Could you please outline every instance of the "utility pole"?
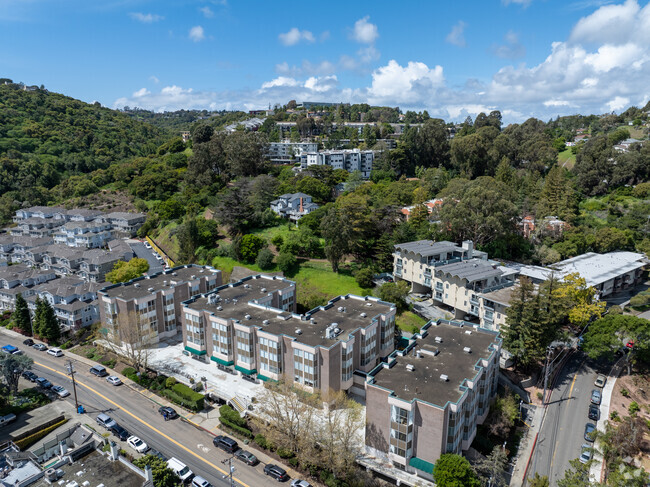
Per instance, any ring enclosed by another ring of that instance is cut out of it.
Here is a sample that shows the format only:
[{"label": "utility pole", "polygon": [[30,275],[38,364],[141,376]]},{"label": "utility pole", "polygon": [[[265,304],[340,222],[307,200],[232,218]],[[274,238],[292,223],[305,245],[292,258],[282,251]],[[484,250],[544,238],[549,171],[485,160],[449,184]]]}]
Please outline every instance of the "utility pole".
[{"label": "utility pole", "polygon": [[542,400],[542,405],[546,405],[546,393],[548,385],[548,381],[550,373],[550,358],[551,352],[552,350],[550,346],[547,348],[546,361],[544,380],[544,390]]},{"label": "utility pole", "polygon": [[229,477],[230,483],[230,487],[235,487],[233,476],[233,471],[234,473],[235,468],[232,464],[232,460],[234,457],[234,455],[231,455],[228,459],[222,460],[221,463],[225,465],[227,463],[228,465],[229,473],[228,475],[224,475],[223,478]]},{"label": "utility pole", "polygon": [[79,410],[79,406],[77,398],[76,383],[74,373],[75,375],[75,372],[72,360],[67,360],[66,362],[66,366],[68,370],[68,374],[71,376],[75,401],[75,405],[77,409],[77,411]]}]

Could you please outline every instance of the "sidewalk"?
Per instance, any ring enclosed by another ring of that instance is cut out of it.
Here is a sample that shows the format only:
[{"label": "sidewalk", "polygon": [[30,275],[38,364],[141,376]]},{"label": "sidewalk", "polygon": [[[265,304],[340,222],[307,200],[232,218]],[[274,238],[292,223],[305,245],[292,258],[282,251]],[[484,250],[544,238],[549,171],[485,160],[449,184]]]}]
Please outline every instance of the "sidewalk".
[{"label": "sidewalk", "polygon": [[532,457],[536,445],[537,437],[544,419],[546,408],[537,406],[535,410],[530,426],[525,437],[520,445],[515,466],[511,476],[510,487],[519,487],[523,486],[526,479],[528,466]]}]

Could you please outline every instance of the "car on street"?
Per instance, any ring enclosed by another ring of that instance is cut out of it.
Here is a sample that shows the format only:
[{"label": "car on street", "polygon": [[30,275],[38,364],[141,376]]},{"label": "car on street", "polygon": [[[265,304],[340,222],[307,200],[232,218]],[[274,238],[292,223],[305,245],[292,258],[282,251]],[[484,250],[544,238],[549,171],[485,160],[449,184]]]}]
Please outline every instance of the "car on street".
[{"label": "car on street", "polygon": [[29,346],[33,346],[34,344],[34,343],[33,339],[29,338],[23,341],[23,345]]},{"label": "car on street", "polygon": [[238,443],[233,439],[223,435],[219,435],[213,438],[213,442],[214,446],[219,448],[230,454],[235,453],[239,448]]},{"label": "car on street", "polygon": [[118,424],[111,418],[111,417],[104,413],[101,413],[97,416],[96,421],[97,423],[107,429],[109,429],[113,426]]},{"label": "car on street", "polygon": [[176,411],[172,408],[168,406],[161,406],[158,410],[159,414],[163,415],[163,417],[166,413],[168,419],[173,419],[177,417],[178,417],[178,415]]},{"label": "car on street", "polygon": [[591,393],[591,403],[596,405],[600,405],[602,397],[601,392],[601,391],[594,389]]},{"label": "car on street", "polygon": [[150,243],[146,241],[144,242],[143,243],[145,248],[150,249],[153,247],[149,244]]},{"label": "car on street", "polygon": [[211,485],[207,480],[202,477],[197,475],[193,478],[191,483],[191,487],[212,487],[212,483]]},{"label": "car on street", "polygon": [[108,376],[105,380],[114,386],[118,386],[122,384],[122,382],[120,378],[115,376]]},{"label": "car on street", "polygon": [[54,385],[56,386],[52,386],[51,390],[56,393],[59,397],[63,398],[69,396],[70,392],[62,386],[58,385]]},{"label": "car on street", "polygon": [[291,487],[312,487],[310,483],[305,480],[298,479],[291,481]]},{"label": "car on street", "polygon": [[10,354],[14,354],[18,349],[17,347],[8,344],[8,345],[3,346],[0,350],[5,353]]},{"label": "car on street", "polygon": [[129,432],[123,427],[121,426],[117,423],[114,424],[114,425],[107,429],[112,433],[121,440],[125,441],[131,436]]},{"label": "car on street", "polygon": [[147,451],[149,448],[147,444],[138,437],[136,436],[130,436],[127,440],[127,444],[132,448],[139,453],[143,453]]},{"label": "car on street", "polygon": [[12,355],[22,355],[23,353],[23,351],[17,348],[14,348],[16,349],[11,352]]},{"label": "car on street", "polygon": [[162,453],[159,451],[152,448],[147,452],[147,455],[150,455],[158,458],[164,461],[165,462],[167,462],[168,458]]},{"label": "car on street", "polygon": [[287,481],[289,477],[286,471],[282,468],[274,464],[267,464],[264,468],[264,473],[280,482]]},{"label": "car on street", "polygon": [[105,367],[101,365],[95,365],[89,368],[90,373],[97,376],[98,377],[104,377],[109,375],[109,374]]},{"label": "car on street", "polygon": [[606,376],[602,374],[599,374],[596,379],[594,384],[595,384],[596,387],[600,387],[600,388],[604,387],[604,386],[606,382]]},{"label": "car on street", "polygon": [[589,419],[596,421],[598,421],[600,417],[600,411],[598,406],[593,404],[589,405],[588,415]]},{"label": "car on street", "polygon": [[594,442],[595,438],[595,435],[596,425],[592,423],[587,423],[585,426],[584,439],[590,442]]},{"label": "car on street", "polygon": [[580,462],[584,464],[588,463],[592,458],[593,454],[593,449],[591,445],[584,443],[581,448],[581,453],[579,459]]},{"label": "car on street", "polygon": [[257,465],[259,462],[258,458],[252,453],[246,450],[241,449],[235,452],[235,457],[242,461],[248,465],[253,466]]},{"label": "car on street", "polygon": [[24,378],[31,381],[31,382],[35,382],[38,377],[34,372],[27,370],[22,373],[23,378]]},{"label": "car on street", "polygon": [[36,379],[36,381],[37,385],[45,389],[48,389],[52,387],[52,383],[48,380],[45,378],[40,377]]},{"label": "car on street", "polygon": [[47,353],[56,357],[60,357],[63,356],[63,353],[61,349],[57,348],[52,348],[48,350],[47,349]]},{"label": "car on street", "polygon": [[36,350],[40,351],[44,351],[48,350],[48,347],[44,344],[34,344],[33,347]]}]

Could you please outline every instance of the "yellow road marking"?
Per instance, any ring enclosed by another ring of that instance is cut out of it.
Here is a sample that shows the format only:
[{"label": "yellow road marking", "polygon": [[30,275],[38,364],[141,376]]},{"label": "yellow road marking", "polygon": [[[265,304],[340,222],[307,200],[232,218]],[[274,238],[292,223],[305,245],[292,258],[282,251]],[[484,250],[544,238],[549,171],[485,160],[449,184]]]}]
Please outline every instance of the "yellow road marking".
[{"label": "yellow road marking", "polygon": [[[230,475],[230,474],[199,455],[178,442],[151,425],[124,408],[89,386],[76,379],[76,383],[86,388],[113,405],[122,410],[133,418],[145,425],[166,439],[215,469],[223,475]],[[36,362],[33,363],[63,376],[68,377],[68,375],[64,373],[40,363]],[[232,479],[244,487],[251,487],[242,481],[234,477]]]},{"label": "yellow road marking", "polygon": [[572,392],[573,389],[577,378],[578,372],[575,373],[570,389],[569,394],[569,399],[571,398]]}]

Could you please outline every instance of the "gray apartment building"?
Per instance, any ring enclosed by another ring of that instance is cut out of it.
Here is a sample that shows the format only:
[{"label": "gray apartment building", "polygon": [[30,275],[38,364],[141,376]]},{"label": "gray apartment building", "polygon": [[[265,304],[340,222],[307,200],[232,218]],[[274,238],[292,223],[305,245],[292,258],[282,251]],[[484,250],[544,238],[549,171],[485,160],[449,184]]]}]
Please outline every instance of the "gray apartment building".
[{"label": "gray apartment building", "polygon": [[120,322],[135,319],[143,326],[148,326],[150,333],[150,339],[154,344],[161,338],[177,336],[177,318],[181,312],[181,302],[198,295],[209,292],[221,284],[221,272],[208,266],[185,265],[125,282],[104,287],[98,291],[101,322],[105,324],[109,334],[115,333]]},{"label": "gray apartment building", "polygon": [[442,453],[459,453],[469,448],[476,434],[476,427],[484,421],[497,390],[501,339],[497,332],[443,320],[427,323],[411,341],[405,350],[392,353],[386,362],[379,365],[368,374],[366,385],[366,449],[368,454],[392,463],[394,467],[430,480],[435,463]]},{"label": "gray apartment building", "polygon": [[301,315],[295,313],[295,283],[276,276],[257,275],[219,288],[209,294],[191,299],[183,303],[183,334],[185,349],[198,357],[216,362],[218,366],[239,371],[244,375],[257,377],[262,380],[287,380],[310,392],[351,391],[363,396],[365,375],[394,350],[395,306],[375,298],[347,295],[334,298],[328,304]]}]

